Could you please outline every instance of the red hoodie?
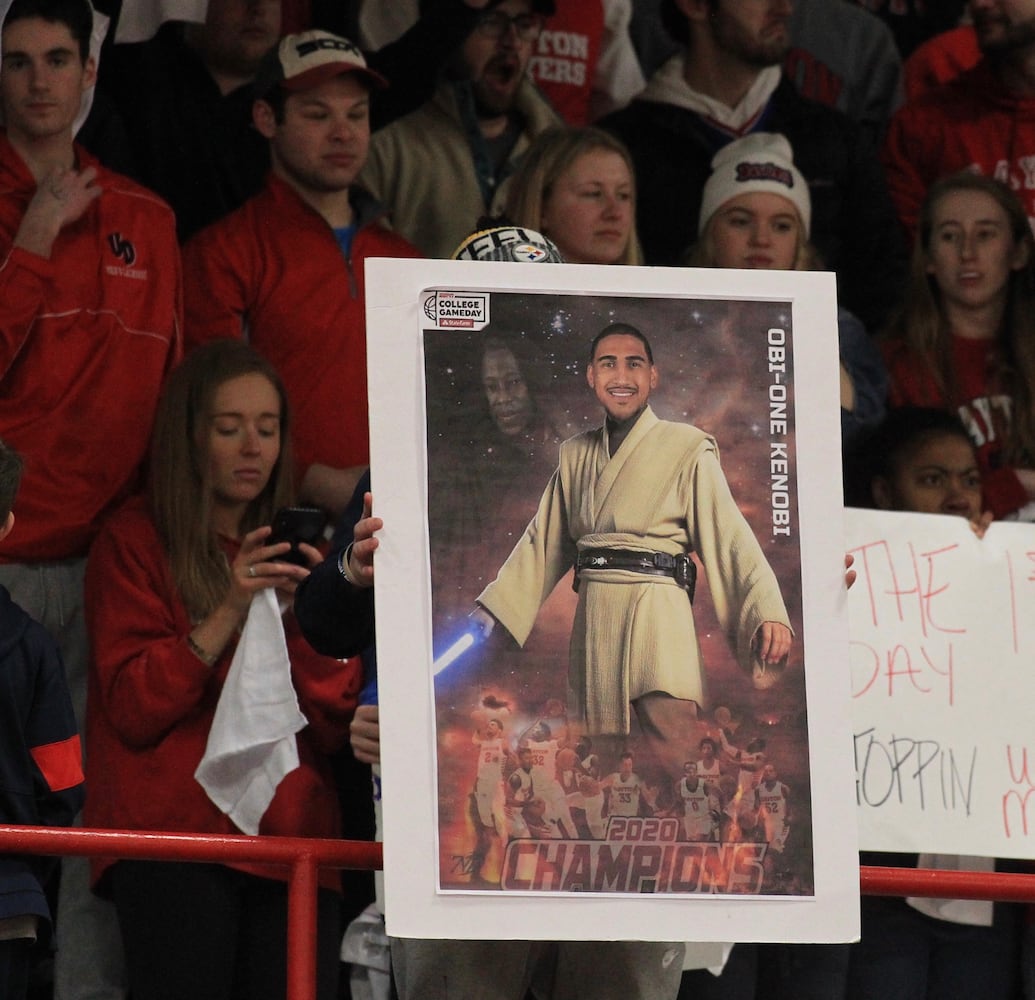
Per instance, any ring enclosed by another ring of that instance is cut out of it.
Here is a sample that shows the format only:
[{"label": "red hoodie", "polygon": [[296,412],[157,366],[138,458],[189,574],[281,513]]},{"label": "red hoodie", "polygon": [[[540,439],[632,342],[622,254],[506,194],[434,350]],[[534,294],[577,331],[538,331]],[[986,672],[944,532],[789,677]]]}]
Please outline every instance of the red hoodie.
[{"label": "red hoodie", "polygon": [[920,207],[931,182],[944,175],[967,169],[1006,181],[1023,202],[1029,218],[1035,221],[1035,98],[1023,98],[1006,91],[985,59],[949,83],[905,104],[890,121],[882,155],[890,194],[904,226],[915,233]]}]

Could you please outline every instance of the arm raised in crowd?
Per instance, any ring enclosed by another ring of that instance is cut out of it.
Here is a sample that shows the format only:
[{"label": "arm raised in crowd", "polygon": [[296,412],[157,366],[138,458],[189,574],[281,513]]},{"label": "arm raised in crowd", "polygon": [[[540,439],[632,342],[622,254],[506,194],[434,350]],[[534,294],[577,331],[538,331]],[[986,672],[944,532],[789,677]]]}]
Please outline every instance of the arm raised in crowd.
[{"label": "arm raised in crowd", "polygon": [[294,612],[303,633],[314,648],[325,655],[343,657],[355,655],[373,641],[374,617],[373,590],[373,557],[379,542],[373,534],[382,527],[382,520],[371,515],[370,477],[367,471],[362,477],[337,527],[329,554],[300,585],[295,596]]}]

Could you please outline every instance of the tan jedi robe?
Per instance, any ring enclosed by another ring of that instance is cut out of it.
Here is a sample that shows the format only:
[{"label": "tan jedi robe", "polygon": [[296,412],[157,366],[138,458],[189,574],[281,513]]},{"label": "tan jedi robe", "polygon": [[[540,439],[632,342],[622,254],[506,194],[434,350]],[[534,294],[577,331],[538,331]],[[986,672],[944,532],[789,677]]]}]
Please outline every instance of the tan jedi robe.
[{"label": "tan jedi robe", "polygon": [[[537,513],[496,577],[477,599],[523,646],[543,602],[575,561],[577,551],[595,548],[618,548],[679,554],[695,551],[705,568],[716,612],[739,663],[750,671],[754,633],[764,621],[790,624],[777,581],[755,537],[731,495],[719,464],[716,441],[695,427],[659,420],[648,406],[611,459],[606,427],[572,437],[561,445],[559,465],[543,493]],[[628,734],[631,701],[653,690],[706,705],[705,686],[691,603],[673,579],[611,569],[583,571],[570,647],[569,706],[593,734]]]}]

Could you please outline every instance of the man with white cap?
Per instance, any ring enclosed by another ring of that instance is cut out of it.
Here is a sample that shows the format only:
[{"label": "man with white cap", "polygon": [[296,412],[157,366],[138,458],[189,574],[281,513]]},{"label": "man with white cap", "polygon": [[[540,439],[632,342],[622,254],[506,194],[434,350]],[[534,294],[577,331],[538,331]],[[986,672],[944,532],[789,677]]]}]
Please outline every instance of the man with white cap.
[{"label": "man with white cap", "polygon": [[[115,37],[100,75],[99,88],[116,107],[126,129],[135,162],[135,178],[163,196],[175,208],[180,242],[233,211],[261,190],[270,163],[265,142],[252,126],[252,83],[262,58],[286,31],[319,28],[354,37],[346,27],[353,5],[331,0],[301,3],[284,0],[125,0],[121,5]],[[369,57],[370,64],[392,81],[392,87],[378,93],[372,107],[373,129],[416,108],[431,94],[436,73],[448,46],[463,38],[485,0],[435,0],[406,34]]]},{"label": "man with white cap", "polygon": [[295,438],[301,498],[337,517],[344,508],[368,459],[364,284],[364,259],[369,256],[418,257],[417,251],[385,225],[383,208],[354,183],[366,160],[370,136],[369,109],[371,88],[386,86],[351,41],[319,30],[286,36],[266,57],[255,80],[254,125],[269,144],[273,168],[262,191],[231,215],[199,233],[184,248],[186,329],[188,347],[218,337],[244,337],[280,371],[295,413]]}]

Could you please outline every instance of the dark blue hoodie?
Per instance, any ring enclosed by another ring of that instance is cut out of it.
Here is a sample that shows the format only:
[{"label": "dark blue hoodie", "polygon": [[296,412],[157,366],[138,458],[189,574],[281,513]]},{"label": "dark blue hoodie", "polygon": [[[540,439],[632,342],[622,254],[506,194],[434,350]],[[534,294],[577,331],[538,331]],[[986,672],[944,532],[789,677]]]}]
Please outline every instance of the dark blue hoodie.
[{"label": "dark blue hoodie", "polygon": [[[12,600],[8,591],[0,585],[0,825],[69,826],[83,805],[84,793],[80,741],[60,655],[51,635]],[[50,916],[42,885],[57,859],[0,854],[0,920],[31,913],[49,921]]]}]

